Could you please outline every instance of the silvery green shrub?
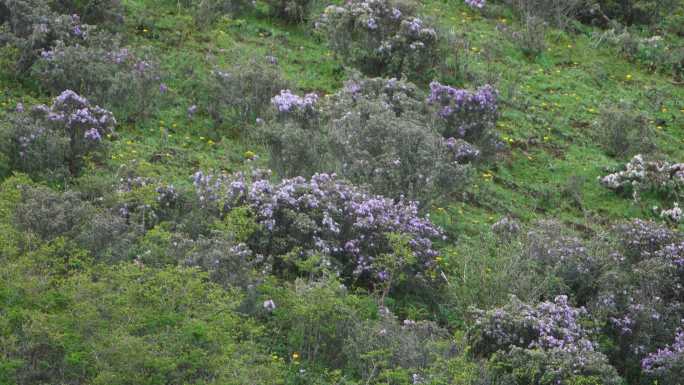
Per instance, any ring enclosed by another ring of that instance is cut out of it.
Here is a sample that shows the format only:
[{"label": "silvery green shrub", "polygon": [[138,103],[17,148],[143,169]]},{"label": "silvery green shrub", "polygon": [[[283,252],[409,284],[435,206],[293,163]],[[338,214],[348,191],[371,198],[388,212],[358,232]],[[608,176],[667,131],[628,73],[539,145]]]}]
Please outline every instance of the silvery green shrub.
[{"label": "silvery green shrub", "polygon": [[313,0],[269,0],[265,1],[269,4],[274,15],[275,16],[284,20],[295,23],[301,23],[306,21],[310,14],[312,6],[314,2]]},{"label": "silvery green shrub", "polygon": [[8,44],[16,48],[17,52],[15,72],[25,73],[40,56],[41,51],[48,49],[58,41],[61,41],[68,45],[75,44],[83,40],[94,27],[82,24],[78,15],[60,15],[52,10],[44,0],[2,0],[0,3],[3,14],[0,18],[0,44]]},{"label": "silvery green shrub", "polygon": [[[479,149],[456,139],[442,136],[450,122],[467,122],[460,117],[451,117],[449,121],[432,112],[433,108],[416,86],[405,81],[378,78],[353,80],[346,83],[345,87],[333,95],[320,99],[313,94],[298,96],[286,90],[272,100],[278,117],[257,130],[271,152],[270,161],[273,169],[284,176],[309,175],[318,170],[329,170],[356,183],[368,186],[372,192],[395,198],[403,197],[420,201],[425,207],[433,200],[450,193],[457,193],[466,183],[469,173],[468,163],[479,158]],[[467,121],[473,127],[478,112],[469,112]]]},{"label": "silvery green shrub", "polygon": [[109,24],[114,25],[123,23],[123,16],[124,10],[121,0],[52,0],[50,4],[52,9],[58,13],[71,15],[75,14],[79,15],[85,23],[94,25],[105,24]]},{"label": "silvery green shrub", "polygon": [[130,118],[134,117],[145,118],[166,90],[162,82],[158,64],[150,58],[151,54],[138,55],[127,48],[121,46],[116,37],[104,32],[90,34],[81,44],[67,45],[58,41],[55,46],[42,52],[40,57],[31,70],[43,87],[55,95],[65,89],[71,89],[101,105],[105,105]]},{"label": "silvery green shrub", "polygon": [[94,106],[85,98],[68,89],[54,99],[51,106],[41,105],[34,106],[30,111],[18,111],[13,114],[2,133],[4,138],[3,149],[13,170],[25,172],[37,177],[52,179],[71,175],[77,176],[85,164],[84,157],[96,158],[103,155],[106,148],[106,137],[113,132],[116,122],[112,113],[98,106]]},{"label": "silvery green shrub", "polygon": [[258,119],[263,119],[267,113],[270,106],[271,99],[282,90],[287,88],[288,84],[284,79],[275,57],[253,58],[245,63],[236,65],[226,70],[216,69],[212,73],[211,83],[209,87],[209,94],[211,98],[208,103],[208,110],[218,125],[227,120],[242,124],[247,123],[253,123]]},{"label": "silvery green shrub", "polygon": [[618,157],[631,156],[638,154],[647,154],[655,149],[655,133],[653,129],[649,127],[648,120],[644,115],[633,109],[633,107],[625,103],[609,105],[602,108],[599,118],[596,124],[597,135],[599,142],[604,148],[609,155]]},{"label": "silvery green shrub", "polygon": [[318,24],[327,36],[330,46],[343,60],[359,69],[366,74],[376,76],[381,75],[400,76],[405,73],[412,77],[420,77],[433,66],[438,50],[438,36],[436,30],[415,15],[414,7],[411,3],[391,0],[354,0],[345,2],[342,6],[332,5],[327,7]]},{"label": "silvery green shrub", "polygon": [[438,360],[450,357],[454,344],[449,338],[449,332],[432,321],[416,321],[409,319],[400,320],[386,308],[381,308],[379,318],[362,321],[358,321],[356,327],[351,330],[342,348],[346,359],[346,367],[354,372],[363,380],[367,381],[384,372],[391,372],[395,370],[402,370],[410,373],[410,379],[418,379],[427,377],[426,373]]}]

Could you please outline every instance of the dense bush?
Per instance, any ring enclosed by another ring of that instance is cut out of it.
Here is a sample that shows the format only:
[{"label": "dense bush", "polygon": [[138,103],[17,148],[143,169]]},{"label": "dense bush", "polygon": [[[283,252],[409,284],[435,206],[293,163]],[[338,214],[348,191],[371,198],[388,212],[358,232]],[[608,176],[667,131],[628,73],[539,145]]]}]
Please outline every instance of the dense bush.
[{"label": "dense bush", "polygon": [[622,104],[605,106],[601,111],[601,115],[596,123],[598,138],[599,142],[604,148],[609,155],[619,157],[628,156],[632,156],[640,153],[645,154],[654,150],[655,145],[654,141],[655,133],[649,126],[649,123],[644,115],[635,111],[630,105]]},{"label": "dense bush", "polygon": [[3,150],[10,162],[12,169],[28,173],[34,176],[55,179],[68,175],[77,176],[85,164],[85,157],[96,158],[102,155],[105,149],[105,138],[112,133],[116,122],[112,113],[98,106],[91,105],[88,100],[72,91],[66,90],[54,99],[52,106],[39,105],[34,107],[29,111],[18,111],[12,116],[7,128],[3,131],[4,143]]},{"label": "dense bush", "polygon": [[287,21],[297,23],[302,23],[306,21],[310,14],[312,5],[314,4],[314,0],[267,0],[267,2],[270,6],[272,11],[275,16]]},{"label": "dense bush", "polygon": [[479,147],[485,155],[491,156],[501,145],[494,130],[498,116],[497,90],[490,85],[483,86],[474,91],[456,88],[433,81],[430,85],[430,94],[428,98],[428,103],[439,117],[438,129],[445,138],[454,137],[462,139]]},{"label": "dense bush", "polygon": [[314,95],[300,97],[285,91],[272,100],[279,113],[276,122],[269,122],[259,132],[260,139],[265,140],[271,152],[271,165],[278,172],[286,176],[309,175],[318,170],[332,170],[356,183],[369,186],[372,192],[398,198],[402,195],[428,206],[432,200],[457,192],[465,186],[469,169],[464,165],[480,159],[481,152],[491,156],[498,146],[493,130],[496,114],[495,91],[489,86],[474,92],[438,85],[454,95],[453,101],[445,94],[434,94],[429,100],[425,99],[415,85],[394,79],[365,79],[348,81],[343,90],[319,102]]},{"label": "dense bush", "polygon": [[47,3],[42,0],[3,0],[0,5],[0,44],[8,44],[16,48],[17,52],[15,71],[21,73],[27,71],[40,56],[40,52],[54,45],[57,41],[61,41],[68,45],[74,44],[84,39],[93,27],[81,24],[80,18],[76,15],[60,15],[51,10]]},{"label": "dense bush", "polygon": [[225,291],[207,281],[206,276],[194,269],[176,268],[157,270],[126,264],[78,273],[62,283],[46,282],[42,272],[31,273],[32,261],[26,259],[2,270],[2,292],[12,296],[21,296],[23,300],[9,304],[0,310],[0,338],[3,342],[3,363],[0,367],[0,374],[6,383],[27,384],[52,383],[124,384],[143,385],[162,383],[211,384],[279,383],[284,370],[252,342],[261,332],[253,322],[239,317],[234,311],[240,300],[238,293]]},{"label": "dense bush", "polygon": [[673,343],[655,352],[650,354],[642,360],[642,367],[649,377],[655,378],[663,383],[675,383],[681,379],[684,374],[684,330],[678,329],[675,335]]},{"label": "dense bush", "polygon": [[438,37],[436,31],[415,15],[412,4],[393,0],[352,0],[340,6],[331,5],[326,9],[318,25],[327,33],[330,46],[342,59],[358,68],[363,72],[370,75],[389,75],[397,77],[406,74],[412,77],[421,77],[432,67],[437,56]]},{"label": "dense bush", "polygon": [[543,302],[534,306],[526,304],[513,297],[509,303],[503,307],[487,311],[475,311],[475,323],[469,332],[473,352],[477,355],[490,358],[489,366],[497,380],[507,384],[569,384],[591,379],[601,384],[621,384],[621,380],[604,355],[596,351],[595,345],[589,338],[589,333],[582,324],[582,319],[588,316],[586,309],[569,306],[567,296],[557,296],[553,302]]},{"label": "dense bush", "polygon": [[120,46],[116,38],[108,33],[94,33],[85,38],[84,44],[66,45],[61,42],[41,53],[41,57],[34,66],[33,73],[44,88],[54,94],[66,89],[71,89],[99,104],[105,105],[128,117],[136,117],[145,118],[161,94],[165,92],[158,66],[152,59],[137,55],[128,49]]},{"label": "dense bush", "polygon": [[[381,196],[368,195],[365,191],[338,179],[334,175],[316,174],[309,180],[299,177],[285,180],[275,185],[257,175],[251,182],[243,175],[214,175],[197,172],[193,178],[200,204],[211,212],[224,214],[235,208],[248,206],[254,214],[260,229],[248,244],[254,252],[264,255],[275,273],[285,276],[301,271],[304,262],[337,272],[346,282],[356,282],[360,285],[380,285],[385,281],[399,283],[406,278],[416,285],[430,283],[437,267],[436,260],[437,252],[431,240],[442,238],[442,232],[428,220],[420,217],[415,203],[400,199],[395,201]],[[400,234],[405,237],[402,246],[393,241],[389,234]],[[390,266],[384,259],[383,255],[397,255]],[[397,253],[397,247],[408,247],[408,253]]]},{"label": "dense bush", "polygon": [[590,0],[589,6],[595,5],[599,8],[601,13],[611,19],[615,19],[626,24],[648,24],[661,22],[664,16],[670,14],[682,5],[677,0]]},{"label": "dense bush", "polygon": [[112,24],[114,25],[123,23],[123,8],[121,0],[50,0],[50,7],[60,14],[66,14],[71,15],[76,14],[80,16],[86,24]]},{"label": "dense bush", "polygon": [[264,118],[272,98],[279,92],[287,87],[287,83],[284,79],[277,65],[277,59],[272,57],[254,58],[246,63],[237,65],[227,70],[214,70],[210,85],[208,86],[210,98],[208,106],[209,112],[218,125],[225,121],[241,124],[254,122],[260,118]]},{"label": "dense bush", "polygon": [[[567,28],[573,18],[574,19],[586,4],[581,0],[503,0],[503,2],[512,6],[517,12],[520,19],[527,22],[529,29],[530,20],[534,20],[533,24],[540,24],[535,20],[540,20],[559,28],[563,29]],[[527,37],[532,39],[532,36]]]}]

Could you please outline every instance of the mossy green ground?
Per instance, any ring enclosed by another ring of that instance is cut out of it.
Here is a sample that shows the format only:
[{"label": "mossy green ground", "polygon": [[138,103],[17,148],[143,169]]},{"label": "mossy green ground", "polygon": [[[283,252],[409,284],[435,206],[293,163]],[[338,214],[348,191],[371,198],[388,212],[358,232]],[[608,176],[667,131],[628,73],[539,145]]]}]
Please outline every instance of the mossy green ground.
[{"label": "mossy green ground", "polygon": [[[684,87],[673,84],[668,74],[656,73],[621,58],[615,48],[593,45],[592,33],[597,31],[585,26],[573,34],[551,29],[546,38],[547,49],[535,58],[527,58],[502,30],[519,28],[514,16],[503,7],[491,7],[486,16],[458,1],[422,1],[422,13],[434,19],[441,28],[464,38],[469,44],[453,50],[452,62],[459,64],[460,72],[445,81],[458,81],[458,86],[473,87],[485,82],[495,82],[502,95],[501,118],[497,126],[508,147],[496,160],[480,167],[466,195],[431,210],[433,219],[455,235],[476,235],[504,215],[512,215],[527,221],[549,216],[560,218],[569,225],[579,225],[584,229],[626,218],[655,216],[650,207],[663,203],[648,195],[638,204],[601,187],[597,181],[606,167],[617,166],[627,160],[608,157],[596,142],[594,124],[602,105],[627,100],[646,115],[657,134],[658,149],[674,161],[684,161]],[[216,127],[201,114],[191,119],[186,112],[190,105],[200,103],[206,96],[201,85],[212,69],[246,61],[255,55],[272,55],[277,57],[287,79],[303,91],[333,92],[341,86],[349,72],[310,27],[283,24],[259,10],[240,19],[222,18],[208,25],[198,25],[191,15],[171,1],[126,0],[127,16],[124,34],[133,46],[150,46],[163,68],[170,91],[158,104],[159,108],[142,123],[120,122],[107,164],[94,164],[82,178],[89,180],[98,176],[114,174],[123,166],[135,168],[141,173],[178,184],[189,184],[189,176],[198,169],[238,169],[246,166],[245,151],[254,151],[260,158],[254,163],[266,165],[265,150],[246,140],[250,127]],[[0,105],[3,115],[21,101],[27,104],[47,100],[34,84],[14,81],[9,73],[1,73]]]}]

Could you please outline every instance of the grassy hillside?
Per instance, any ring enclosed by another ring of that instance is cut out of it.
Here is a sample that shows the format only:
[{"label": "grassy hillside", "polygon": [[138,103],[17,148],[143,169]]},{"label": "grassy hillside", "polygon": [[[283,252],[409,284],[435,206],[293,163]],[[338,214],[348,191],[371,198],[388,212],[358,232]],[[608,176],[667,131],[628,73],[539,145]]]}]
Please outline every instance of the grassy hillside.
[{"label": "grassy hillside", "polygon": [[[684,350],[673,337],[683,316],[681,252],[666,247],[681,247],[683,224],[659,215],[679,201],[684,184],[644,190],[638,200],[600,185],[599,179],[617,170],[648,146],[647,158],[684,163],[684,88],[676,70],[649,57],[629,55],[623,43],[609,40],[624,28],[572,21],[562,30],[548,23],[535,32],[514,6],[492,1],[480,9],[456,0],[420,1],[414,11],[440,35],[439,56],[428,70],[404,74],[426,96],[431,81],[471,90],[489,83],[498,90],[498,118],[493,129],[502,144],[494,155],[471,163],[459,186],[419,210],[445,235],[434,239],[439,256],[423,264],[411,231],[369,229],[365,235],[381,244],[371,258],[391,278],[349,274],[350,266],[331,267],[325,252],[306,249],[321,232],[292,230],[316,220],[301,213],[282,213],[291,226],[269,233],[257,203],[207,206],[190,177],[198,171],[218,175],[269,167],[272,154],[258,121],[236,117],[232,110],[217,120],[214,70],[241,73],[257,67],[253,61],[270,59],[295,94],[316,93],[322,103],[329,103],[348,81],[361,76],[342,53],[334,51],[317,21],[330,2],[314,1],[307,21],[292,23],[272,13],[267,1],[239,13],[201,11],[201,1],[122,0],[120,23],[99,23],[121,48],[125,47],[155,66],[158,76],[101,104],[117,117],[116,129],[103,139],[106,149],[81,155],[82,171],[52,177],[15,166],[10,133],[23,111],[59,96],[38,69],[17,70],[21,47],[10,40],[0,49],[0,122],[5,142],[0,159],[0,229],[0,384],[6,384],[551,384],[674,384],[684,361]],[[635,42],[661,35],[663,55],[683,49],[684,40],[663,23],[625,28]],[[551,322],[554,338],[568,338],[567,345],[591,341],[592,349],[574,351],[545,342],[538,326],[520,333],[522,318]],[[618,155],[604,137],[632,131],[615,117],[634,116],[641,133],[618,145]],[[674,357],[661,372],[645,370],[643,360],[659,348],[670,348]],[[520,336],[520,344],[498,342],[486,328]],[[517,229],[504,237],[491,227],[508,217]],[[683,20],[684,4],[675,3],[667,20]],[[634,318],[629,334],[620,334],[616,321]],[[261,117],[279,130],[277,113],[268,109]],[[161,188],[170,187],[175,200],[166,206]],[[641,148],[635,143],[648,133],[652,141]],[[276,172],[269,178],[274,187],[283,177]],[[508,300],[513,293],[529,307]],[[3,34],[11,30],[3,15]],[[657,266],[654,255],[669,261]],[[236,244],[252,249],[243,255]],[[599,305],[611,295],[613,305]],[[0,11],[14,8],[5,0]],[[588,317],[574,307],[590,309]]]}]

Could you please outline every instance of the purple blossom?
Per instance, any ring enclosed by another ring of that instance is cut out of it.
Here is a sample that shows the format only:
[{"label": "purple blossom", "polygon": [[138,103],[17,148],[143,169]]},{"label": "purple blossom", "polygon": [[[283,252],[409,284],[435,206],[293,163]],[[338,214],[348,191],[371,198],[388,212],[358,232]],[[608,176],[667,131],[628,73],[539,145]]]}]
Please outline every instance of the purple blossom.
[{"label": "purple blossom", "polygon": [[95,128],[91,128],[84,133],[84,137],[89,140],[93,141],[98,142],[102,140],[102,138],[99,131]]},{"label": "purple blossom", "polygon": [[307,94],[303,97],[294,94],[289,90],[282,90],[279,95],[274,96],[271,101],[274,107],[282,114],[292,113],[294,112],[305,113],[313,111],[314,106],[318,100],[318,95],[314,93]]},{"label": "purple blossom", "polygon": [[471,7],[474,8],[482,8],[485,6],[486,0],[465,0],[465,3]]},{"label": "purple blossom", "polygon": [[166,84],[165,83],[161,83],[159,87],[159,90],[160,94],[165,94],[168,90],[168,88]]},{"label": "purple blossom", "polygon": [[270,299],[263,302],[263,307],[266,311],[271,312],[275,310],[276,308],[275,302],[271,299]]},{"label": "purple blossom", "polygon": [[[435,259],[438,254],[431,241],[443,237],[442,231],[428,220],[419,216],[416,203],[403,200],[397,201],[380,196],[368,194],[363,190],[338,179],[334,174],[315,174],[310,180],[300,177],[286,179],[275,185],[267,180],[257,177],[250,183],[242,173],[231,175],[212,175],[198,171],[192,178],[201,205],[210,210],[217,210],[219,214],[240,206],[248,206],[256,215],[256,220],[273,236],[301,240],[289,247],[301,247],[305,254],[322,253],[333,257],[344,271],[353,271],[355,275],[382,281],[387,273],[384,267],[375,263],[375,256],[388,252],[387,234],[396,233],[405,235],[421,269],[429,269],[436,266]],[[303,218],[309,218],[304,222],[291,222],[289,213],[297,213]]]}]

